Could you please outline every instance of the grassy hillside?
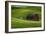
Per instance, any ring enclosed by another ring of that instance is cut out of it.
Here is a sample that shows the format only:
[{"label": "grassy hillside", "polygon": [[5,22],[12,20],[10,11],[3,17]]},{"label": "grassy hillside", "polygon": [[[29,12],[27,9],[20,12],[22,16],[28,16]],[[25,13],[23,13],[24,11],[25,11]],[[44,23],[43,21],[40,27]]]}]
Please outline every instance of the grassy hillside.
[{"label": "grassy hillside", "polygon": [[12,19],[11,24],[12,28],[26,28],[37,27],[41,27],[41,21],[40,20],[38,21],[26,20],[27,15],[30,14],[34,14],[35,13],[41,15],[41,7],[37,6],[39,7],[31,6],[12,6],[11,9],[12,13],[11,11],[11,18],[12,16],[11,21]]}]

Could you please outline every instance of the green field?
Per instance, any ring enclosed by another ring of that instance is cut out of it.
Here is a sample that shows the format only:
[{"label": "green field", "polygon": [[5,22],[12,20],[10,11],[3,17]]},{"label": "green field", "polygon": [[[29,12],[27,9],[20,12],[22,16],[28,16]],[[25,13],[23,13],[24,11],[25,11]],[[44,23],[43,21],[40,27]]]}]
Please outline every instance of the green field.
[{"label": "green field", "polygon": [[30,28],[34,27],[32,28],[37,27],[41,27],[41,20],[37,21],[30,20],[26,20],[27,15],[30,14],[34,14],[35,13],[40,15],[41,17],[41,7],[39,6],[12,6],[11,9],[12,13],[11,11],[11,18],[12,16],[11,20],[11,24],[12,28]]}]

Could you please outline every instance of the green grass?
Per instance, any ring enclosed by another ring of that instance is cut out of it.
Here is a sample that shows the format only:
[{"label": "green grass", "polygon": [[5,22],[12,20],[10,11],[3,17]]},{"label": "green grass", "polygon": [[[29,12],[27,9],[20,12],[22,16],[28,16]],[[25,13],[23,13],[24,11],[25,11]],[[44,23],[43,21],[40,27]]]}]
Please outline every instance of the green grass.
[{"label": "green grass", "polygon": [[11,19],[11,24],[12,28],[30,28],[34,27],[32,28],[37,27],[41,27],[41,21],[40,20],[38,21],[26,20],[26,16],[29,14],[36,13],[40,15],[41,15],[41,7],[36,7],[32,6],[34,7],[30,6],[26,6],[25,8],[21,7],[16,7],[12,6],[11,9],[12,9],[11,12],[12,10],[11,15],[12,18]]},{"label": "green grass", "polygon": [[36,27],[40,27],[41,25],[40,21],[33,21],[29,20],[31,21],[27,20],[23,20],[14,18],[12,20],[12,28],[25,28]]}]

